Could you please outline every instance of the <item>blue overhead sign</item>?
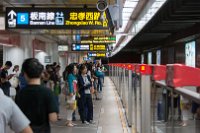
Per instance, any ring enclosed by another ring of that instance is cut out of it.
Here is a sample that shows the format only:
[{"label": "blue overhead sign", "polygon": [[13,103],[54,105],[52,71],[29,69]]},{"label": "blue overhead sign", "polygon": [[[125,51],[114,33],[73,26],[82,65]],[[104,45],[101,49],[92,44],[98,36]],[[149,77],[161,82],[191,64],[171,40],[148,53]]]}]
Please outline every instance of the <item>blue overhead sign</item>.
[{"label": "blue overhead sign", "polygon": [[106,51],[107,49],[107,45],[105,44],[72,44],[72,51]]},{"label": "blue overhead sign", "polygon": [[88,55],[90,57],[106,57],[106,53],[104,52],[89,52]]}]

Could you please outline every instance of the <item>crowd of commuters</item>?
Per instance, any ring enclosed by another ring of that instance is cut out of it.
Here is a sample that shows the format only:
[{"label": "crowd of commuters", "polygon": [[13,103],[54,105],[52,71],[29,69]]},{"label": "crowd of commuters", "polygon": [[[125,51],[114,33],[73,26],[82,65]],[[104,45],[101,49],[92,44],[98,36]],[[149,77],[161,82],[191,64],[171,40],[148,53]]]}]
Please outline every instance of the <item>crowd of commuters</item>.
[{"label": "crowd of commuters", "polygon": [[73,63],[69,65],[68,65],[63,73],[63,78],[65,82],[64,92],[67,98],[67,120],[66,125],[71,127],[76,125],[76,124],[72,122],[74,115],[74,114],[76,107],[73,106],[78,106],[78,112],[80,116],[80,118],[83,124],[92,124],[96,123],[93,120],[93,96],[95,100],[100,100],[98,94],[102,92],[103,80],[106,70],[104,67],[97,63],[98,64],[91,63],[87,63],[81,64]]},{"label": "crowd of commuters", "polygon": [[[104,76],[106,71],[107,71],[105,67],[99,63],[84,63],[80,64],[76,63],[72,63],[66,66],[64,72],[61,72],[61,68],[59,64],[55,63],[44,66],[35,58],[29,58],[24,61],[22,65],[21,72],[19,65],[15,65],[12,70],[12,74],[8,74],[8,70],[12,68],[12,61],[7,61],[4,66],[1,67],[0,72],[0,125],[1,133],[6,133],[7,126],[10,125],[10,128],[16,132],[27,133],[50,133],[50,123],[62,119],[66,119],[66,126],[72,127],[77,125],[75,121],[76,119],[76,109],[80,117],[82,124],[94,124],[95,122],[93,119],[93,100],[101,100],[99,95],[103,90]],[[182,103],[180,104],[182,109],[182,123],[179,125],[186,126],[187,124],[187,118],[188,112],[192,109],[192,113],[196,115],[199,119],[200,110],[200,106],[194,102],[192,103],[192,107],[189,101],[182,98]],[[66,112],[66,116],[62,118],[59,115],[60,101],[59,99],[61,94],[64,94],[65,98]],[[10,94],[15,90],[16,94]],[[197,91],[200,91],[199,87]]]},{"label": "crowd of commuters", "polygon": [[[9,125],[11,129],[18,133],[50,133],[50,123],[62,119],[67,119],[66,126],[72,127],[78,125],[71,121],[77,120],[75,113],[77,109],[77,111],[83,124],[94,124],[93,117],[93,100],[101,100],[98,94],[102,92],[102,87],[103,87],[105,67],[97,63],[86,63],[80,64],[74,63],[67,65],[63,73],[59,71],[62,69],[59,64],[55,63],[44,66],[35,58],[30,58],[23,61],[21,71],[19,65],[15,65],[12,70],[11,74],[8,74],[8,70],[12,68],[12,61],[7,61],[4,66],[1,67],[0,72],[0,117],[0,128],[2,133],[6,133],[7,127]],[[59,107],[60,109],[59,98],[62,92],[66,99],[66,110],[67,114],[66,118],[61,118],[59,115]]]}]

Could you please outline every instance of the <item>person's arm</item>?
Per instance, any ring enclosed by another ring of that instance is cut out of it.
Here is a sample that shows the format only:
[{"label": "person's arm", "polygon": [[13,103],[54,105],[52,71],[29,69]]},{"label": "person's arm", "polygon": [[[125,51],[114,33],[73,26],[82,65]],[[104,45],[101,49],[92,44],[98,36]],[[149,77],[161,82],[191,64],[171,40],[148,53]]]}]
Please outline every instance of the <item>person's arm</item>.
[{"label": "person's arm", "polygon": [[57,121],[57,117],[58,109],[56,105],[56,102],[52,92],[48,90],[47,95],[47,103],[48,103],[47,107],[49,120],[51,122],[56,122]]},{"label": "person's arm", "polygon": [[27,127],[20,132],[21,133],[33,133],[32,128],[31,130],[30,126]]},{"label": "person's arm", "polygon": [[12,114],[9,122],[11,127],[11,130],[12,128],[15,132],[20,133],[33,133],[33,132],[29,125],[30,123],[30,122],[27,118],[22,112],[16,104],[10,99],[10,103],[12,107]]},{"label": "person's arm", "polygon": [[9,80],[16,74],[11,74],[7,76],[7,80]]},{"label": "person's arm", "polygon": [[87,77],[89,81],[86,85],[85,88],[87,88],[87,89],[91,87],[92,86],[92,82],[90,77],[88,75]]},{"label": "person's arm", "polygon": [[56,122],[57,120],[57,113],[50,113],[49,116],[49,121],[52,122]]},{"label": "person's arm", "polygon": [[70,95],[74,93],[73,84],[73,78],[71,74],[68,76],[68,80],[69,90]]},{"label": "person's arm", "polygon": [[53,90],[55,85],[53,81],[51,80],[49,80],[50,88],[53,92]]},{"label": "person's arm", "polygon": [[80,91],[84,90],[84,83],[82,77],[83,76],[78,76],[77,81],[78,81],[77,86],[78,84],[78,90]]}]

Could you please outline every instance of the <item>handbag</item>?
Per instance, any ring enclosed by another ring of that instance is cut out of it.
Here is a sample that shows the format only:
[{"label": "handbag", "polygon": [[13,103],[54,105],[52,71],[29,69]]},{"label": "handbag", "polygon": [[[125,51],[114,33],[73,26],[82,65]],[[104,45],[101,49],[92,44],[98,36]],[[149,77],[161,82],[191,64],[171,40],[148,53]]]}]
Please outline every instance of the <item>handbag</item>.
[{"label": "handbag", "polygon": [[66,109],[71,110],[76,110],[77,106],[77,101],[75,99],[75,94],[74,96],[70,97],[72,96],[67,96]]},{"label": "handbag", "polygon": [[13,88],[17,88],[17,87],[19,84],[19,78],[18,80],[17,76],[13,76],[9,81],[11,85]]},{"label": "handbag", "polygon": [[66,109],[71,110],[76,110],[77,106],[77,101],[75,99],[73,103],[68,103],[67,101],[66,105]]},{"label": "handbag", "polygon": [[94,94],[95,90],[93,85],[90,90],[91,94]]},{"label": "handbag", "polygon": [[59,84],[57,83],[54,87],[54,93],[57,97],[61,92],[61,88]]}]

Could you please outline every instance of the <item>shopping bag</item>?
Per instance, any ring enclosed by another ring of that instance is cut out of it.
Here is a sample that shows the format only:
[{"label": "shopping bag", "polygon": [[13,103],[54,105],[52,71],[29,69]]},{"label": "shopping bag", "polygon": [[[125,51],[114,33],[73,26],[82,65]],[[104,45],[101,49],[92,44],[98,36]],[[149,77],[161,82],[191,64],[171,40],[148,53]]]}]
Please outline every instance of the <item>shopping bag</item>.
[{"label": "shopping bag", "polygon": [[11,85],[13,88],[17,88],[17,87],[19,84],[19,79],[15,76],[13,76],[9,81]]},{"label": "shopping bag", "polygon": [[59,84],[56,84],[54,87],[54,93],[57,97],[61,92],[61,88]]},{"label": "shopping bag", "polygon": [[73,82],[74,93],[75,92],[79,91],[78,90],[77,86],[77,82]]},{"label": "shopping bag", "polygon": [[92,93],[90,94],[94,94],[95,90],[94,87],[91,87],[90,92]]},{"label": "shopping bag", "polygon": [[66,105],[66,109],[71,110],[76,110],[77,106],[77,101],[75,99],[73,103],[71,103],[67,102]]},{"label": "shopping bag", "polygon": [[67,96],[66,107],[66,109],[71,110],[75,110],[77,106],[76,103],[77,103],[75,99],[75,95],[71,96]]}]

